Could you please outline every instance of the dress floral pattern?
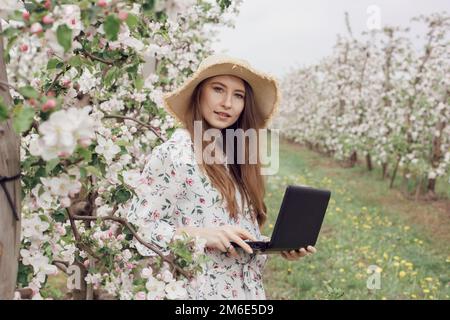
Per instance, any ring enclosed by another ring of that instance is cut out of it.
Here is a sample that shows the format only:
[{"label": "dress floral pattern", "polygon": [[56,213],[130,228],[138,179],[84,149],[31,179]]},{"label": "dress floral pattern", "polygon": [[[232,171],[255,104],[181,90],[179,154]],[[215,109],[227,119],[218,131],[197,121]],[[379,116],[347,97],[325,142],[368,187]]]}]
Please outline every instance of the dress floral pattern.
[{"label": "dress floral pattern", "polygon": [[[256,220],[252,219],[250,209],[245,203],[243,211],[240,202],[241,196],[236,187],[236,195],[240,211],[238,219],[231,219],[226,209],[226,201],[220,202],[220,192],[213,187],[207,175],[203,174],[195,160],[193,145],[189,132],[183,128],[178,128],[168,141],[154,148],[142,172],[140,182],[150,187],[144,196],[134,196],[127,218],[132,222],[145,220],[145,239],[153,242],[161,248],[163,252],[167,252],[167,245],[172,238],[176,228],[183,226],[206,227],[204,226],[236,225],[247,230],[259,240],[268,239],[261,234]],[[262,275],[268,255],[262,254],[247,254],[242,249],[238,249],[240,258],[231,257],[217,250],[206,248],[205,252],[210,258],[202,274],[197,277],[197,287],[187,288],[189,299],[266,299],[262,279]],[[156,254],[136,242],[137,249],[143,256],[151,256]]]}]

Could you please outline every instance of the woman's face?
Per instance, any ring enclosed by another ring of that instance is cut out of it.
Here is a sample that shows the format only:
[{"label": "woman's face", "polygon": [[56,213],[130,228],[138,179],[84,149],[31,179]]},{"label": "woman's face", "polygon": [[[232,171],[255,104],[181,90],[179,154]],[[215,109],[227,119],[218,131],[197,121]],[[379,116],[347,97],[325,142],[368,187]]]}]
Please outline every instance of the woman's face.
[{"label": "woman's face", "polygon": [[224,129],[235,123],[239,117],[244,107],[245,95],[245,90],[244,81],[238,77],[230,75],[219,75],[211,78],[207,80],[203,88],[200,99],[200,106],[201,112],[205,120],[213,127],[219,129]]}]

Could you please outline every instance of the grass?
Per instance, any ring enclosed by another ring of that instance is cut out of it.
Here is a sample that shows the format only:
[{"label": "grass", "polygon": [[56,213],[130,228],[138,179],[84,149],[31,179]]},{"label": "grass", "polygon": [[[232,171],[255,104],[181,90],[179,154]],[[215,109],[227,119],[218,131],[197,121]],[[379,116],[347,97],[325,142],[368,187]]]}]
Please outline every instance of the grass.
[{"label": "grass", "polygon": [[[363,166],[357,166],[353,168],[342,168],[333,160],[286,141],[280,142],[280,168],[277,175],[269,176],[266,201],[269,209],[269,220],[262,233],[270,235],[275,221],[286,185],[291,184],[301,184],[332,190],[332,195],[327,213],[316,248],[318,252],[314,255],[292,262],[285,260],[279,256],[270,256],[265,271],[265,285],[267,298],[276,299],[449,299],[450,295],[450,228],[449,199],[431,202],[407,200],[397,188],[389,189],[387,180],[382,181],[380,171],[367,172]],[[379,276],[379,289],[367,289],[367,281]],[[443,183],[440,188],[448,188]]]}]

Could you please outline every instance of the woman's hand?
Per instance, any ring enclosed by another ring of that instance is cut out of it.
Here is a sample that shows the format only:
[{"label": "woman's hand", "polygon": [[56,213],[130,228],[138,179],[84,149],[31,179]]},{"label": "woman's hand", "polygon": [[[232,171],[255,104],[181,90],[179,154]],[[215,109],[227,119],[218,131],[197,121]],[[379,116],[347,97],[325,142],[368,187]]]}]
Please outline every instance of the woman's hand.
[{"label": "woman's hand", "polygon": [[216,249],[228,253],[232,256],[239,258],[239,254],[230,242],[234,242],[251,255],[253,251],[249,245],[244,240],[256,241],[256,238],[246,230],[237,226],[225,225],[224,226],[214,227],[191,227],[189,226],[178,228],[175,234],[181,234],[184,232],[193,237],[198,236],[206,240],[206,247]]},{"label": "woman's hand", "polygon": [[305,251],[305,248],[301,248],[297,250],[286,251],[282,251],[281,254],[281,256],[287,260],[292,261],[298,260],[300,258],[310,254],[316,253],[317,250],[312,246],[308,246]]}]

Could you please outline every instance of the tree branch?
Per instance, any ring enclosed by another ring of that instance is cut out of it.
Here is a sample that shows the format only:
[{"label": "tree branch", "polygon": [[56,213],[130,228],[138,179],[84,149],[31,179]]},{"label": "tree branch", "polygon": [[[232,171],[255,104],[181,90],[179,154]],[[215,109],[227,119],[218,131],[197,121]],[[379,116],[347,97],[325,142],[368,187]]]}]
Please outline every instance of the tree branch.
[{"label": "tree branch", "polygon": [[69,264],[67,262],[60,260],[53,260],[53,264],[59,269],[65,273],[67,274],[67,268]]},{"label": "tree branch", "polygon": [[53,87],[56,83],[59,78],[64,74],[66,70],[62,70],[62,71],[58,73],[49,87],[45,92],[45,95],[47,95],[47,94]]},{"label": "tree branch", "polygon": [[145,123],[141,121],[130,117],[117,115],[106,115],[102,118],[108,119],[113,118],[119,119],[128,120],[134,121],[142,126],[146,127],[147,128],[153,132],[161,141],[165,142],[166,140],[157,132],[155,128],[150,125]]},{"label": "tree branch", "polygon": [[81,237],[76,226],[74,216],[71,211],[71,210],[70,206],[67,211],[70,223],[76,242],[76,246],[81,250],[88,252],[89,254],[97,259],[100,259],[90,248],[82,243]]},{"label": "tree branch", "polygon": [[173,258],[170,258],[164,255],[155,245],[148,243],[141,238],[134,229],[129,222],[122,218],[106,216],[107,217],[80,216],[74,215],[72,218],[75,220],[91,220],[89,221],[103,220],[101,221],[109,220],[117,222],[127,227],[131,232],[136,239],[140,243],[160,256],[163,261],[167,262],[175,268],[179,273],[183,274],[186,278],[190,279],[193,275],[189,272],[187,272],[178,266],[173,260]]},{"label": "tree branch", "polygon": [[4,91],[5,91],[7,90],[3,88],[6,87],[8,87],[13,89],[17,92],[20,92],[17,90],[19,89],[14,86],[6,82],[0,80],[0,88]]},{"label": "tree branch", "polygon": [[102,58],[96,56],[92,54],[85,50],[81,50],[81,53],[86,56],[94,60],[104,63],[108,65],[113,65],[114,61],[108,60],[106,60]]}]

